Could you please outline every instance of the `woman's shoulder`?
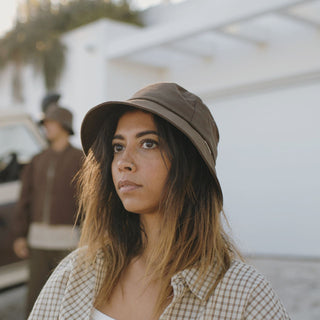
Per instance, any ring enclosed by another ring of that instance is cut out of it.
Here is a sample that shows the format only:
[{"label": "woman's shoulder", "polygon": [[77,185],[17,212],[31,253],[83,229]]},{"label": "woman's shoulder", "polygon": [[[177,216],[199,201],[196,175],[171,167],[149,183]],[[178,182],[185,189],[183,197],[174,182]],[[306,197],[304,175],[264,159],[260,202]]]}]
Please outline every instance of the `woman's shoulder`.
[{"label": "woman's shoulder", "polygon": [[[256,268],[251,265],[235,259],[232,263],[230,267],[222,279],[217,287],[216,293],[221,299],[220,295],[223,295],[233,305],[242,306],[246,319],[289,319],[288,315],[279,298],[273,289],[270,283],[263,274],[260,273]],[[263,315],[269,315],[264,318]],[[258,318],[254,317],[259,314]]]},{"label": "woman's shoulder", "polygon": [[[83,247],[75,250],[63,259],[52,274],[39,295],[29,319],[31,320],[42,319],[56,319],[63,314],[67,315],[65,319],[76,319],[76,316],[70,316],[70,312],[79,301],[83,301],[83,305],[87,308],[92,304],[92,300],[94,296],[97,280],[97,271],[96,264],[85,263],[87,254],[87,248]],[[82,310],[83,313],[88,312],[87,310]]]},{"label": "woman's shoulder", "polygon": [[243,285],[248,289],[257,286],[262,283],[267,282],[265,276],[260,273],[256,268],[251,265],[244,262],[238,260],[234,260],[223,278],[223,283],[230,285],[242,286]]},{"label": "woman's shoulder", "polygon": [[45,286],[46,289],[52,288],[59,288],[64,291],[64,287],[70,282],[70,278],[76,275],[82,276],[81,275],[85,269],[84,264],[86,253],[86,248],[78,248],[71,252],[64,258],[61,261],[55,269],[48,280]]},{"label": "woman's shoulder", "polygon": [[100,249],[95,255],[95,259],[89,260],[88,248],[85,246],[74,250],[62,260],[54,272],[89,272],[98,268],[103,264],[103,253]]},{"label": "woman's shoulder", "polygon": [[243,299],[248,300],[257,293],[261,295],[270,296],[274,296],[275,294],[270,283],[265,276],[261,273],[253,266],[247,263],[238,260],[234,260],[230,267],[221,280],[218,286],[222,288],[230,290],[235,294],[242,297]]},{"label": "woman's shoulder", "polygon": [[80,248],[78,248],[70,252],[67,256],[63,258],[54,271],[55,272],[66,272],[70,271],[78,265],[82,264],[80,262],[80,261],[85,259],[86,253],[86,248],[84,247]]}]

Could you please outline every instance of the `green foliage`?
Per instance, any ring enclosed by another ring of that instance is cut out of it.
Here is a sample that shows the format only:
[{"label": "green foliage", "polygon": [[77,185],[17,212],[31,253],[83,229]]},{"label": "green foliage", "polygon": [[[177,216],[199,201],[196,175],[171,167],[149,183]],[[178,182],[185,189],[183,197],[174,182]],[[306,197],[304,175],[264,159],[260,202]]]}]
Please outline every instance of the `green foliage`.
[{"label": "green foliage", "polygon": [[137,12],[132,11],[126,1],[90,0],[72,0],[65,4],[40,6],[33,13],[26,22],[18,22],[15,27],[0,40],[0,68],[5,67],[9,62],[13,62],[15,67],[15,75],[13,81],[14,96],[18,99],[22,99],[21,92],[21,81],[19,78],[19,73],[21,66],[27,63],[31,63],[39,70],[43,73],[46,87],[53,90],[63,69],[65,60],[65,48],[60,40],[61,34],[104,17],[116,20],[141,25]]}]

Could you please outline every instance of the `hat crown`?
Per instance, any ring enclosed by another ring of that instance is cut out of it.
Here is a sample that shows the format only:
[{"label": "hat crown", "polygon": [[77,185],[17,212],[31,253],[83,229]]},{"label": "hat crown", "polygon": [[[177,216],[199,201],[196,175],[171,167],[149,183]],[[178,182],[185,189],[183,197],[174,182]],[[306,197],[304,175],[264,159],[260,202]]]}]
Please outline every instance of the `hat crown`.
[{"label": "hat crown", "polygon": [[189,123],[202,137],[206,142],[215,158],[217,154],[217,147],[219,139],[219,133],[215,122],[209,109],[199,97],[175,83],[170,83],[164,82],[150,85],[136,92],[128,101],[133,102],[141,100],[147,100],[159,104],[177,115]]},{"label": "hat crown", "polygon": [[55,104],[51,104],[47,109],[47,110],[44,115],[43,121],[48,120],[53,120],[58,122],[59,123],[67,130],[72,134],[73,134],[73,129],[72,124],[73,120],[73,116],[71,112],[65,108],[59,106]]},{"label": "hat crown", "polygon": [[215,171],[215,167],[217,156],[217,148],[219,140],[219,134],[217,126],[209,109],[199,97],[175,83],[163,82],[149,85],[136,92],[130,99],[123,101],[106,101],[96,106],[88,111],[81,125],[81,140],[84,152],[87,155],[98,134],[106,119],[116,110],[121,107],[131,107],[152,113],[162,118],[170,123],[183,133],[194,145],[207,165],[215,180],[218,183]]}]

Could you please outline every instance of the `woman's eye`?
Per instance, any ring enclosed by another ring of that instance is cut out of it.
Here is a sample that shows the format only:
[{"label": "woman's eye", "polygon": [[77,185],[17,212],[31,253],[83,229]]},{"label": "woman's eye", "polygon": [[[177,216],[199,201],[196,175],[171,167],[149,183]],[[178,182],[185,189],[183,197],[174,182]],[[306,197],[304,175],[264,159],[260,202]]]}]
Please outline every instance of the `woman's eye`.
[{"label": "woman's eye", "polygon": [[114,144],[113,147],[113,151],[114,153],[118,153],[122,151],[123,150],[123,146],[119,144]]},{"label": "woman's eye", "polygon": [[153,140],[146,140],[142,142],[142,147],[146,149],[153,149],[157,147],[158,146],[158,142],[157,142]]}]

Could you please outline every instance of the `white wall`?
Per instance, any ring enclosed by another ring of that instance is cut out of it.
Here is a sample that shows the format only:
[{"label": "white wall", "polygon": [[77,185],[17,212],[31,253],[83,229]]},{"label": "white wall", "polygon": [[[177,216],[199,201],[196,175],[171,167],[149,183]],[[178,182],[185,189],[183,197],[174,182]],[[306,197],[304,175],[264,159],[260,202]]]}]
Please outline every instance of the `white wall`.
[{"label": "white wall", "polygon": [[217,169],[224,193],[226,213],[230,220],[235,237],[241,248],[246,252],[264,254],[274,254],[320,256],[320,199],[319,195],[320,187],[320,128],[319,124],[320,114],[319,104],[320,92],[320,81],[279,89],[275,88],[266,92],[248,93],[244,95],[210,101],[211,108],[220,130],[221,137],[218,156]]}]

